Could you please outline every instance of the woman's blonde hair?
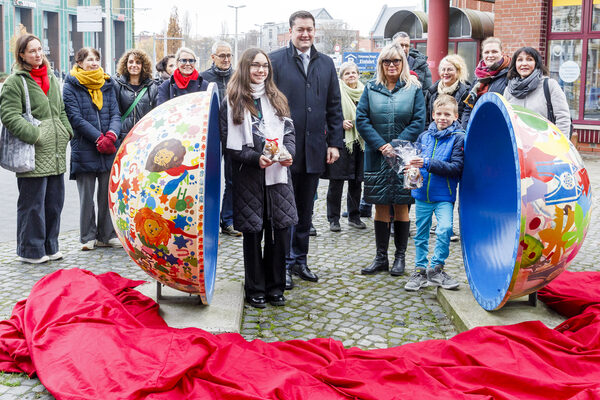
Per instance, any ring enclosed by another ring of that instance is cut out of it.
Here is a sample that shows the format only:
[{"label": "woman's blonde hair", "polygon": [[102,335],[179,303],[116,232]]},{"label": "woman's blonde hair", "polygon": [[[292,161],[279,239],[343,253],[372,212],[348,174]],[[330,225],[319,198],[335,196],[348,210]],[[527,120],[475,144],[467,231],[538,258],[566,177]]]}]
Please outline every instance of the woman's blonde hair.
[{"label": "woman's blonde hair", "polygon": [[400,45],[396,43],[390,43],[381,50],[377,63],[377,68],[376,83],[387,85],[383,64],[384,59],[402,59],[402,67],[399,79],[405,83],[407,87],[414,85],[421,86],[421,85],[417,77],[411,75],[407,60],[404,51]]},{"label": "woman's blonde hair", "polygon": [[499,45],[501,51],[502,53],[502,42],[499,38],[491,36],[487,38],[482,42],[481,47],[482,52],[486,45],[487,45],[491,43],[495,43]]},{"label": "woman's blonde hair", "polygon": [[465,61],[461,56],[456,54],[446,56],[440,61],[438,70],[441,76],[442,63],[446,62],[454,66],[457,72],[458,80],[463,83],[467,82],[468,76],[467,67]]}]

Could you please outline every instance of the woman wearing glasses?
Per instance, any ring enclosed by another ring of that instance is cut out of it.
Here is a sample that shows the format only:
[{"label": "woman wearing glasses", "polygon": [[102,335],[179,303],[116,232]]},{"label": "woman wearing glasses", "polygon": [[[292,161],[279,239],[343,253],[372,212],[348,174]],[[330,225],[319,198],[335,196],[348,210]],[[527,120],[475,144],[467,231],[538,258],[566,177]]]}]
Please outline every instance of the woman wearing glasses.
[{"label": "woman wearing glasses", "polygon": [[367,83],[356,112],[356,122],[358,131],[365,141],[364,186],[364,201],[375,205],[374,225],[376,244],[376,257],[370,265],[362,269],[361,273],[367,275],[389,270],[388,247],[392,217],[391,212],[393,206],[394,241],[396,250],[394,263],[390,273],[394,276],[403,275],[405,267],[405,254],[409,233],[409,204],[414,202],[409,189],[403,189],[403,175],[396,174],[387,163],[385,157],[393,157],[395,153],[391,143],[395,139],[414,142],[425,127],[425,104],[422,90],[417,78],[411,74],[403,49],[399,44],[393,43],[382,49],[377,64],[377,74],[375,79]]},{"label": "woman wearing glasses", "polygon": [[[285,306],[284,290],[285,286],[285,259],[290,243],[290,227],[297,224],[298,220],[289,168],[292,164],[295,153],[294,125],[289,117],[290,113],[286,97],[277,89],[273,79],[271,61],[261,49],[251,48],[244,52],[227,88],[227,96],[220,109],[221,138],[227,153],[231,156],[233,169],[233,215],[235,228],[243,233],[243,246],[245,277],[245,296],[247,303],[256,308],[265,308],[267,302],[275,306]],[[291,157],[275,161],[265,155],[264,149],[267,142],[271,149],[285,146]],[[264,249],[260,246],[264,235]]]},{"label": "woman wearing glasses", "polygon": [[181,47],[177,52],[175,57],[176,59],[177,67],[170,78],[162,83],[159,88],[157,99],[157,106],[175,97],[194,92],[205,91],[208,87],[208,83],[199,74],[195,68],[196,60],[196,56],[192,49]]}]

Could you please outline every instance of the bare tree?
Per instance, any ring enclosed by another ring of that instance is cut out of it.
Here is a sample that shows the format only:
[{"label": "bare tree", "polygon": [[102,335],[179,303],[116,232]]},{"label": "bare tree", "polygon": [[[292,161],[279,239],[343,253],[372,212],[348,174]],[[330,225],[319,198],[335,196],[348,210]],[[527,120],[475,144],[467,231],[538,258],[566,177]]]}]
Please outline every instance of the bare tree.
[{"label": "bare tree", "polygon": [[337,20],[332,20],[321,24],[316,28],[317,36],[315,40],[315,44],[318,50],[328,54],[334,53],[335,46],[340,45],[340,52],[352,50],[351,44],[354,42],[359,40],[359,32],[356,30],[350,30],[345,22]]},{"label": "bare tree", "polygon": [[182,29],[179,23],[178,10],[175,5],[172,9],[171,14],[169,20],[167,31],[167,54],[175,54],[178,49],[182,46],[182,40],[177,38],[182,38]]},{"label": "bare tree", "polygon": [[186,10],[182,18],[181,25],[182,30],[182,34],[186,42],[186,44],[190,38],[191,40],[192,22],[191,17],[189,11]]}]

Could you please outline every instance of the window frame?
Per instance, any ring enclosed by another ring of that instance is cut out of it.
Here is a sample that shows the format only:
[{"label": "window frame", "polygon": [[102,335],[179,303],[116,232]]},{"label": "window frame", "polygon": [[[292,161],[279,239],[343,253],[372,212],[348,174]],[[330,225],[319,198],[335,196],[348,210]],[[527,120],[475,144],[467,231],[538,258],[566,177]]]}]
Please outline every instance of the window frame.
[{"label": "window frame", "polygon": [[592,31],[592,22],[593,0],[582,0],[581,14],[581,31],[575,32],[552,32],[552,28],[553,0],[549,0],[548,3],[546,55],[546,65],[548,66],[550,58],[549,55],[550,50],[549,45],[552,40],[582,40],[582,59],[579,94],[579,100],[578,115],[573,119],[573,123],[577,124],[596,125],[600,125],[600,120],[584,120],[585,110],[585,104],[587,81],[588,55],[588,43],[590,39],[600,39],[600,31]]}]

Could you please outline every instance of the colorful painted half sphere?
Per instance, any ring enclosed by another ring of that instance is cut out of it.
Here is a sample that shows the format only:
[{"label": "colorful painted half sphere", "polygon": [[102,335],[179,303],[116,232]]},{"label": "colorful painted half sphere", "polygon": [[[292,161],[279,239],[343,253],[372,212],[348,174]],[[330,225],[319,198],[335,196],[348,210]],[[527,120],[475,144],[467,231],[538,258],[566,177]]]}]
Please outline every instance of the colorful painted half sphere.
[{"label": "colorful painted half sphere", "polygon": [[500,94],[488,93],[481,97],[473,111],[466,134],[463,176],[460,185],[460,227],[463,257],[469,285],[478,303],[486,310],[499,309],[508,301],[537,291],[563,272],[573,260],[584,242],[591,216],[592,195],[588,173],[579,154],[571,143],[556,126],[538,114],[521,107],[510,105]]},{"label": "colorful painted half sphere", "polygon": [[118,237],[131,258],[151,277],[168,286],[189,293],[198,294],[203,304],[210,304],[214,288],[216,272],[219,224],[221,155],[218,122],[218,98],[215,85],[211,84],[208,91],[189,94],[175,98],[157,107],[141,119],[130,131],[117,152],[110,176],[109,203],[112,218]]}]

